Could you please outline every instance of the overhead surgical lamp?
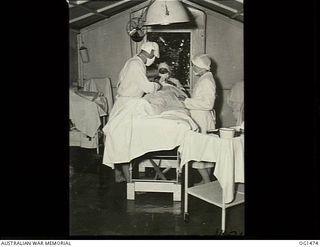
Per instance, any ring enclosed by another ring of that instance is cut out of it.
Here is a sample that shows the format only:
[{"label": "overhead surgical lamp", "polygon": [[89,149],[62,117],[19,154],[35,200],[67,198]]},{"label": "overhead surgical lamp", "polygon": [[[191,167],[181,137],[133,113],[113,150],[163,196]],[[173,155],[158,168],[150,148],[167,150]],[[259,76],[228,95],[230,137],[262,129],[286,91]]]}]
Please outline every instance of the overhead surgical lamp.
[{"label": "overhead surgical lamp", "polygon": [[147,10],[146,16],[146,20],[144,24],[145,25],[167,25],[175,23],[182,23],[191,21],[186,10],[182,3],[178,0],[151,0],[150,4]]}]

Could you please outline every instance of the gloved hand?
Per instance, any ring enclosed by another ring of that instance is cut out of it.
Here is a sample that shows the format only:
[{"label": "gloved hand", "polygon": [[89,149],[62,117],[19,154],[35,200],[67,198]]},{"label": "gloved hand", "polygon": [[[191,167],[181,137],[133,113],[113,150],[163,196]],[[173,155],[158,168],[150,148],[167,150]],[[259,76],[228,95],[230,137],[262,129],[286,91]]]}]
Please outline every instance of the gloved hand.
[{"label": "gloved hand", "polygon": [[163,86],[158,82],[156,82],[158,87],[156,91],[157,91],[161,90]]},{"label": "gloved hand", "polygon": [[181,95],[179,95],[178,98],[180,101],[183,101],[187,98],[185,96]]}]

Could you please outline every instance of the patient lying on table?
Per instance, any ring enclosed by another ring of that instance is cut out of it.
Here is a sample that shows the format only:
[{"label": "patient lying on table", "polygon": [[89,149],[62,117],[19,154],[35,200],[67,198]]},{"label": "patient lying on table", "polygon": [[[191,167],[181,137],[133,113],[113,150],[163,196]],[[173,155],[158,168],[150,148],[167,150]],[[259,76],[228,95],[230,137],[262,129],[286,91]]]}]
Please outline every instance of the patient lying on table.
[{"label": "patient lying on table", "polygon": [[184,105],[178,98],[181,95],[187,97],[186,93],[174,86],[167,84],[169,85],[164,85],[161,90],[154,93],[146,94],[144,97],[153,107],[155,111],[155,114],[160,114],[165,111],[175,110],[182,111],[187,114],[189,115],[189,111],[186,109]]},{"label": "patient lying on table", "polygon": [[163,62],[158,65],[158,75],[154,80],[162,85],[162,86],[171,85],[179,89],[185,93],[189,97],[190,97],[188,92],[187,91],[180,82],[179,80],[173,77],[172,76],[172,72],[169,65],[165,62]]},{"label": "patient lying on table", "polygon": [[[181,101],[177,98],[182,95],[185,97],[187,97],[186,93],[174,86],[169,84],[163,86],[161,90],[151,93],[145,94],[143,98],[152,110],[149,110],[145,120],[154,118],[155,119],[159,118],[162,119],[167,119],[170,121],[175,121],[183,124],[184,125],[191,126],[190,129],[195,130],[199,128],[192,119],[189,112]],[[116,168],[115,171],[115,178],[116,182],[121,182],[126,180],[121,173],[121,171]],[[115,134],[114,130],[112,133]]]}]

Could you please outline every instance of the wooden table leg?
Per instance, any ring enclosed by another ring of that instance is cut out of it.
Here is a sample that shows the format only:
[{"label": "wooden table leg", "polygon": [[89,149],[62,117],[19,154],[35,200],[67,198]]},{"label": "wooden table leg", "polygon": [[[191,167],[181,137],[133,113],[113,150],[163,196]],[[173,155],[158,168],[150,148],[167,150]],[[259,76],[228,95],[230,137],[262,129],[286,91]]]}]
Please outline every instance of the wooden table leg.
[{"label": "wooden table leg", "polygon": [[150,161],[154,168],[156,172],[162,180],[166,180],[166,178],[162,173],[160,169],[156,163],[151,159],[150,160]]}]

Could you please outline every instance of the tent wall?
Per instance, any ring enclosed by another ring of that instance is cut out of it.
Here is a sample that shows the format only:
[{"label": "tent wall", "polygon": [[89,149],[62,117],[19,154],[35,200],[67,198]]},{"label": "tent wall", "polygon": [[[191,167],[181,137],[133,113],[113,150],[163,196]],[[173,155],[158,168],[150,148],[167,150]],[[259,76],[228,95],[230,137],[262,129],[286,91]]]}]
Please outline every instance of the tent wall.
[{"label": "tent wall", "polygon": [[[226,99],[233,84],[239,81],[243,81],[243,24],[212,11],[204,9],[207,14],[206,33],[206,51],[213,59],[216,65],[217,98],[215,106],[218,114],[218,127],[223,126],[231,126],[235,124],[235,120],[232,114],[231,109],[226,103]],[[79,78],[80,80],[92,77],[101,77],[110,76],[114,88],[114,95],[116,95],[116,90],[115,86],[117,82],[119,73],[126,60],[132,56],[130,39],[125,28],[128,22],[131,8],[108,19],[92,25],[81,30],[80,42],[89,49],[90,62],[79,65],[83,72],[83,78]]]},{"label": "tent wall", "polygon": [[217,94],[218,96],[215,103],[215,108],[218,115],[218,121],[220,126],[233,126],[236,122],[230,107],[227,105],[226,100],[233,84],[240,81],[243,81],[244,77],[243,73],[244,69],[243,64],[243,24],[236,21],[231,20],[226,17],[211,11],[207,16],[206,50],[206,51],[213,59],[216,65],[216,74]]},{"label": "tent wall", "polygon": [[70,30],[69,33],[69,83],[77,82],[78,80],[78,62],[77,43],[77,33],[73,31]]}]

